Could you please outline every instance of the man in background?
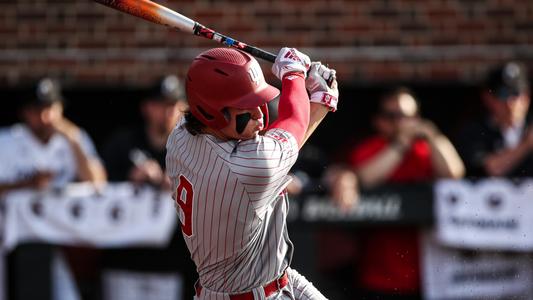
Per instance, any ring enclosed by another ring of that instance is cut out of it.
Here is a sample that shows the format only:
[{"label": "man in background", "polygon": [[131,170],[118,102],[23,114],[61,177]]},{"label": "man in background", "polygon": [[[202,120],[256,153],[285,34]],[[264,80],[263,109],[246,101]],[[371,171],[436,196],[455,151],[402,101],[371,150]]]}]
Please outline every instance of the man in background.
[{"label": "man in background", "polygon": [[[349,163],[357,175],[358,181],[363,189],[374,188],[386,184],[403,184],[429,182],[439,178],[461,178],[464,173],[464,165],[449,140],[438,129],[434,124],[420,116],[418,102],[408,88],[400,87],[385,92],[380,98],[373,122],[375,134],[363,141],[349,152]],[[369,229],[361,233],[360,240],[359,266],[356,286],[360,289],[360,299],[421,299],[418,234],[417,227],[403,226],[387,227],[383,226]],[[343,185],[341,180],[336,179],[332,188],[342,194]]]},{"label": "man in background", "polygon": [[482,100],[487,112],[483,119],[474,121],[467,125],[461,133],[457,142],[459,153],[465,162],[468,176],[480,177],[489,176],[522,177],[533,177],[533,128],[528,116],[528,111],[530,104],[530,88],[525,67],[515,62],[508,62],[491,70],[488,74],[483,87]]},{"label": "man in background", "polygon": [[71,181],[87,181],[96,184],[100,184],[106,181],[106,173],[98,157],[92,141],[87,133],[63,115],[64,103],[59,84],[50,78],[41,79],[35,89],[23,96],[20,114],[22,122],[2,130],[0,134],[2,143],[0,151],[0,191],[7,191],[20,188],[30,188],[45,189],[50,187],[61,188]]},{"label": "man in background", "polygon": [[[20,116],[22,123],[0,130],[0,194],[19,189],[33,189],[37,190],[62,189],[72,182],[89,182],[96,185],[102,185],[106,180],[106,173],[98,157],[92,141],[87,133],[63,115],[64,102],[59,83],[49,78],[44,78],[21,97]],[[80,296],[62,253],[52,246],[43,244],[19,246],[16,251],[10,255],[10,292],[9,299],[36,299],[50,295],[54,299],[78,299]],[[69,251],[69,258],[83,253]],[[51,272],[52,284],[44,283],[49,277]],[[33,278],[39,282],[39,284],[27,283]],[[31,284],[33,288],[23,288],[26,284]]]},{"label": "man in background", "polygon": [[[154,82],[141,101],[139,109],[144,122],[134,129],[121,130],[112,135],[104,147],[103,156],[110,181],[131,182],[139,187],[148,186],[166,191],[170,190],[170,182],[165,173],[166,144],[168,136],[179,120],[187,106],[183,84],[175,75],[168,75]],[[191,299],[193,295],[192,287],[195,271],[192,262],[188,258],[186,246],[180,233],[176,231],[165,248],[130,247],[122,249],[109,249],[104,251],[102,261],[103,272],[102,285],[103,298],[117,300],[151,299],[155,300],[174,299]]]},{"label": "man in background", "polygon": [[136,128],[120,131],[114,134],[104,148],[103,156],[110,181],[129,181],[139,184],[147,183],[157,187],[169,188],[169,183],[164,173],[166,149],[166,142],[169,134],[181,117],[187,106],[182,82],[175,75],[169,75],[159,80],[150,87],[145,97],[140,102],[140,112],[144,122]]}]

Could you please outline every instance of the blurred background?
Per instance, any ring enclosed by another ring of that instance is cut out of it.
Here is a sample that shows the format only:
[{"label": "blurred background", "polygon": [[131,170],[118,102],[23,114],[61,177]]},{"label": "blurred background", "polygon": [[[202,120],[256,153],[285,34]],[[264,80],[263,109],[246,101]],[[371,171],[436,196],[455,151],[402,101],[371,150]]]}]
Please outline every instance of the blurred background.
[{"label": "blurred background", "polygon": [[[250,44],[275,52],[282,46],[299,47],[313,58],[324,62],[337,69],[343,100],[339,114],[327,122],[344,120],[357,123],[349,125],[356,130],[364,127],[365,106],[375,90],[388,83],[408,83],[414,86],[428,112],[440,116],[440,122],[447,123],[457,119],[475,102],[473,88],[487,70],[495,64],[508,60],[519,60],[530,65],[533,59],[531,3],[526,1],[160,1],[165,5],[209,27]],[[12,106],[15,100],[9,100],[11,89],[44,76],[60,78],[70,99],[69,110],[99,140],[109,128],[117,125],[116,112],[120,111],[121,122],[132,122],[136,90],[145,87],[161,74],[174,73],[181,76],[185,73],[191,59],[204,49],[217,46],[210,41],[173,31],[115,11],[90,1],[22,1],[2,2],[1,82],[7,105]],[[3,108],[1,121],[4,125],[14,121],[16,116]],[[98,121],[86,112],[95,108],[101,113]],[[266,76],[272,79],[268,65],[263,63]],[[446,109],[447,117],[443,116],[441,109]]]},{"label": "blurred background", "polygon": [[[503,242],[497,245],[444,243],[441,212],[434,209],[440,196],[450,203],[469,194],[451,195],[447,192],[460,188],[451,186],[439,195],[435,187],[438,180],[456,180],[473,190],[486,188],[477,183],[489,177],[512,190],[533,175],[527,161],[532,159],[533,137],[529,128],[529,86],[533,65],[533,2],[525,0],[337,0],[159,1],[164,5],[223,34],[275,53],[283,46],[294,47],[337,70],[340,92],[339,110],[328,116],[306,145],[293,172],[298,180],[293,192],[295,214],[289,225],[296,249],[293,265],[331,299],[428,299],[503,298],[530,299],[532,282],[529,253],[533,248]],[[92,139],[94,157],[107,174],[107,181],[142,183],[147,178],[113,175],[112,166],[115,134],[150,122],[146,99],[160,99],[164,93],[158,90],[162,76],[173,75],[183,78],[192,59],[203,50],[219,46],[215,42],[165,28],[86,0],[20,0],[0,2],[0,133],[5,135],[20,122],[27,123],[24,112],[35,95],[42,78],[52,78],[61,92],[65,116]],[[112,263],[125,253],[106,253],[106,247],[67,243],[72,249],[62,250],[72,273],[70,292],[53,284],[62,280],[51,265],[58,242],[51,250],[45,238],[36,236],[39,243],[27,245],[26,239],[6,253],[4,294],[7,299],[136,299],[135,295],[115,294],[108,290],[140,289],[137,299],[188,299],[192,297],[195,273],[181,244],[168,251],[181,259],[165,270],[165,260],[152,266],[136,266],[129,275],[105,270],[124,270],[148,257],[141,250],[117,266]],[[433,164],[432,172],[408,176],[394,175],[406,162],[400,158],[379,175],[368,174],[369,158],[385,149],[407,155],[418,138],[425,140],[427,153],[441,152],[446,166],[441,173],[428,153],[415,170]],[[385,134],[382,124],[389,118],[390,126],[403,126],[389,113],[404,113],[397,118],[416,118],[421,132],[409,133],[408,141],[400,140],[402,130]],[[441,279],[434,274],[449,264],[449,256],[471,269],[496,261],[503,271],[490,264],[485,274],[449,273]],[[159,279],[159,296],[138,285],[148,281],[146,274],[179,274],[175,277]],[[18,174],[15,166],[7,168],[11,155],[24,155],[30,161],[33,154],[6,150],[0,160],[4,173]],[[418,113],[402,112],[402,94],[417,100]],[[423,252],[440,253],[435,244],[452,252],[422,263]],[[268,82],[281,86],[270,71],[270,63],[260,61]],[[475,120],[493,119],[494,130],[469,125]],[[496,106],[505,103],[512,122],[502,122]],[[510,229],[522,229],[519,220],[528,215],[518,209],[508,212],[518,224]],[[383,137],[379,145],[356,150],[376,134]],[[35,261],[42,262],[38,277],[31,276]],[[410,254],[424,248],[403,265],[403,250]],[[0,136],[0,147],[8,149],[12,143]],[[394,231],[408,224],[408,237]],[[383,256],[367,258],[369,249],[377,250]],[[400,85],[410,91],[397,94],[390,92]],[[525,202],[533,198],[529,190],[520,194]],[[94,174],[90,179],[73,181],[106,181]],[[415,247],[398,248],[395,240]],[[486,219],[500,220],[488,210]],[[402,249],[389,256],[384,249]],[[511,103],[522,103],[515,114]],[[428,232],[440,232],[435,242]],[[186,103],[181,95],[173,103]],[[42,190],[41,185],[28,185],[33,189]],[[491,157],[504,152],[508,157]],[[385,232],[380,241],[371,241]],[[122,155],[131,159],[131,151]],[[130,163],[138,167],[138,159]],[[166,188],[158,182],[156,188]]]}]

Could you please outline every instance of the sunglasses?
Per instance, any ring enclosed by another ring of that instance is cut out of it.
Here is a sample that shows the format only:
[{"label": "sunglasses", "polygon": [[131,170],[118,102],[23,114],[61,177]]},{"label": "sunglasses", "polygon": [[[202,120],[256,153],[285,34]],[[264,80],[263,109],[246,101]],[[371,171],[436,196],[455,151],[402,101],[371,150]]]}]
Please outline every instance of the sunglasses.
[{"label": "sunglasses", "polygon": [[403,113],[399,111],[381,111],[380,114],[383,118],[390,120],[398,120],[409,117]]}]

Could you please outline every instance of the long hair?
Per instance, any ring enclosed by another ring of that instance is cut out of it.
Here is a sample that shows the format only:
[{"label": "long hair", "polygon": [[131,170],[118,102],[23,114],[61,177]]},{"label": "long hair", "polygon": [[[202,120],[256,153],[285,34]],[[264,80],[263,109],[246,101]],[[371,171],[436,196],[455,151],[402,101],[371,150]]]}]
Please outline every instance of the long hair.
[{"label": "long hair", "polygon": [[206,126],[193,115],[190,111],[191,110],[188,110],[184,112],[185,123],[184,125],[186,129],[190,134],[194,136],[203,132]]}]

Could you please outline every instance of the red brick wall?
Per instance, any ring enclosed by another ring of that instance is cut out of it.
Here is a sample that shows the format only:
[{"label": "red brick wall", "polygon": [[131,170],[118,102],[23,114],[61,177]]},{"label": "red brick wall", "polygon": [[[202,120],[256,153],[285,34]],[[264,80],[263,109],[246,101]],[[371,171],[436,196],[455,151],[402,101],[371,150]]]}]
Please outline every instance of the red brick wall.
[{"label": "red brick wall", "polygon": [[[475,81],[489,66],[503,60],[516,59],[526,62],[533,70],[533,0],[315,0],[225,0],[185,0],[163,1],[159,2],[220,32],[254,45],[273,51],[284,45],[302,48],[314,58],[326,62],[338,69],[340,80],[347,82],[374,82],[394,80],[413,81],[437,80],[442,81]],[[142,84],[163,73],[176,72],[182,74],[193,56],[206,47],[215,47],[216,43],[183,33],[173,31],[115,11],[88,0],[17,0],[0,2],[0,85],[12,85],[29,78],[52,75],[77,83],[96,84]]]}]

